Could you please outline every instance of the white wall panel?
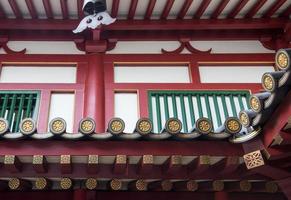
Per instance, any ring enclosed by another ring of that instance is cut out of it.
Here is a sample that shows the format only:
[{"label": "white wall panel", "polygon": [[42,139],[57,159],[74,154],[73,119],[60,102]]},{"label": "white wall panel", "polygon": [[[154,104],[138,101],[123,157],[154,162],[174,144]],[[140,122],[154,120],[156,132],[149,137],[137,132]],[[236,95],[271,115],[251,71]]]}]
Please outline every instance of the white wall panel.
[{"label": "white wall panel", "polygon": [[124,120],[125,124],[125,132],[130,132],[131,134],[135,128],[136,123],[139,117],[138,107],[138,98],[136,93],[116,93],[115,96],[114,103],[115,101],[114,107],[115,113],[115,117],[118,117]]},{"label": "white wall panel", "polygon": [[119,67],[114,67],[114,81],[117,83],[188,83],[190,82],[190,78],[188,66],[173,66],[167,67],[161,66],[141,67],[137,67],[117,66]]},{"label": "white wall panel", "polygon": [[[265,48],[259,41],[255,40],[246,40],[242,41],[191,41],[191,45],[199,50],[203,51],[212,48],[212,53],[274,53],[274,51]],[[106,53],[111,54],[138,54],[147,53],[160,54],[162,48],[168,51],[176,50],[180,45],[180,43],[176,41],[121,41],[117,43],[116,48]],[[181,53],[191,53],[187,50],[185,50]]]},{"label": "white wall panel", "polygon": [[71,93],[52,93],[51,95],[50,104],[49,119],[48,123],[54,118],[59,117],[63,118],[66,121],[67,125],[67,131],[68,133],[72,133],[73,132],[74,116],[75,98],[75,94]]},{"label": "white wall panel", "polygon": [[258,66],[229,66],[225,67],[221,66],[201,66],[200,68],[199,66],[200,78],[202,83],[261,83],[261,79],[262,75],[266,72],[274,71],[274,68],[271,66],[264,66],[266,67]]},{"label": "white wall panel", "polygon": [[[61,41],[11,41],[7,43],[9,44],[8,45],[12,50],[17,51],[24,50],[22,49],[26,48],[26,54],[85,54],[85,53],[77,49],[74,42],[69,42],[65,41],[59,42]],[[0,49],[0,54],[5,54],[5,51],[2,49]]]},{"label": "white wall panel", "polygon": [[0,72],[0,83],[76,83],[76,67],[51,67],[35,66],[31,67],[23,66],[4,66]]}]

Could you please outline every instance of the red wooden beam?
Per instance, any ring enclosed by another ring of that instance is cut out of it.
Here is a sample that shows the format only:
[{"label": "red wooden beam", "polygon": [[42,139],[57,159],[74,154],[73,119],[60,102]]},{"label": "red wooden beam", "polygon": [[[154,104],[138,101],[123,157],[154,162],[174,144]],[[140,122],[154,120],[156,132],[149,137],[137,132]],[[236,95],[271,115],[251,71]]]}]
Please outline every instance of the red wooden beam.
[{"label": "red wooden beam", "polygon": [[50,2],[50,0],[42,0],[43,2],[44,7],[46,14],[47,18],[49,19],[53,19],[53,14]]},{"label": "red wooden beam", "polygon": [[172,156],[171,156],[164,162],[163,167],[163,172],[166,173],[173,173],[178,172],[182,165],[182,157],[179,155],[174,155]]},{"label": "red wooden beam", "polygon": [[72,171],[71,156],[69,155],[61,155],[60,158],[60,170],[62,174],[70,174]]},{"label": "red wooden beam", "polygon": [[136,10],[138,2],[138,0],[131,0],[131,2],[129,10],[128,17],[127,16],[128,20],[133,20],[135,15]]},{"label": "red wooden beam", "polygon": [[199,156],[192,161],[192,162],[188,164],[188,173],[191,174],[201,174],[206,171],[209,170],[210,166],[210,157],[205,155],[201,155],[203,156]]},{"label": "red wooden beam", "polygon": [[230,0],[222,0],[214,11],[211,16],[212,20],[213,19],[219,18],[218,17],[221,13],[225,7],[226,7]]},{"label": "red wooden beam", "polygon": [[22,14],[19,9],[18,4],[17,6],[16,0],[8,0],[9,3],[13,12],[17,19],[21,19],[22,18]]},{"label": "red wooden beam", "polygon": [[291,145],[291,133],[283,132],[285,131],[280,131],[276,137],[274,139],[274,141],[273,141],[271,146],[278,146],[276,145],[282,146],[287,145]]},{"label": "red wooden beam", "polygon": [[267,0],[260,0],[255,3],[257,4],[254,4],[252,8],[249,10],[245,16],[245,18],[250,18],[254,17],[260,8],[265,4]]},{"label": "red wooden beam", "polygon": [[240,165],[239,158],[238,156],[230,156],[222,159],[210,167],[215,168],[219,171],[219,173],[225,174],[232,173],[238,169]]},{"label": "red wooden beam", "polygon": [[78,17],[81,18],[84,16],[83,10],[82,9],[84,0],[77,0],[77,5],[78,13]]},{"label": "red wooden beam", "polygon": [[11,173],[16,173],[21,171],[22,169],[22,164],[17,156],[13,155],[5,155],[4,158],[4,163],[5,169],[9,171]]},{"label": "red wooden beam", "polygon": [[156,3],[156,0],[150,0],[145,14],[144,19],[149,20],[151,17],[154,7]]},{"label": "red wooden beam", "polygon": [[126,155],[116,155],[115,161],[113,167],[113,173],[116,174],[123,174],[127,171],[128,163],[128,159]]},{"label": "red wooden beam", "polygon": [[167,19],[167,18],[174,3],[174,0],[167,0],[167,1],[164,8],[162,13],[160,17],[160,19]]},{"label": "red wooden beam", "polygon": [[193,17],[195,19],[200,19],[203,14],[211,2],[211,0],[203,0],[201,4],[196,12]]},{"label": "red wooden beam", "polygon": [[264,128],[263,136],[263,140],[264,144],[266,147],[270,146],[274,139],[280,132],[280,130],[284,127],[288,120],[291,114],[291,103],[290,105],[291,97],[291,93],[290,91],[286,97],[285,97],[283,101],[275,111],[271,117],[270,115],[270,119],[266,124]]},{"label": "red wooden beam", "polygon": [[116,18],[118,13],[119,6],[120,0],[116,0],[114,1],[113,2],[111,12],[111,16],[114,18]]},{"label": "red wooden beam", "polygon": [[33,19],[37,19],[38,17],[37,12],[34,5],[33,0],[25,0],[27,6],[31,17]]},{"label": "red wooden beam", "polygon": [[253,168],[252,171],[262,175],[270,178],[274,180],[278,180],[286,178],[291,176],[291,172],[290,171],[286,171],[278,168],[267,165],[265,165],[255,168]]},{"label": "red wooden beam", "polygon": [[262,17],[265,18],[270,18],[283,4],[288,0],[277,0],[277,1],[273,3],[271,7],[266,11]]},{"label": "red wooden beam", "polygon": [[182,8],[181,9],[177,17],[177,19],[184,19],[185,16],[187,12],[193,1],[194,0],[185,0],[185,1]]},{"label": "red wooden beam", "polygon": [[60,0],[61,7],[63,19],[68,19],[69,15],[68,13],[68,9],[67,0]]},{"label": "red wooden beam", "polygon": [[33,163],[32,161],[34,171],[37,173],[46,173],[47,171],[47,163],[46,158],[42,155],[34,155],[33,158]]},{"label": "red wooden beam", "polygon": [[291,5],[290,5],[278,16],[280,17],[284,17],[289,18],[289,17],[291,14]]},{"label": "red wooden beam", "polygon": [[138,164],[137,173],[144,174],[150,174],[153,168],[154,163],[153,162],[153,155],[143,155],[140,160]]},{"label": "red wooden beam", "polygon": [[[73,155],[106,155],[110,156],[119,154],[126,155],[134,155],[138,156],[147,155],[159,155],[163,156],[176,155],[202,155],[204,154],[212,156],[228,156],[232,155],[243,156],[243,150],[241,145],[234,145],[225,141],[186,141],[182,142],[172,141],[121,141],[98,141],[98,145],[96,145],[96,141],[0,141],[0,155],[10,154],[15,155]],[[211,148],[204,149],[205,145],[211,147]],[[58,62],[56,58],[55,62]],[[175,146],[175,148],[171,147]]]},{"label": "red wooden beam", "polygon": [[96,174],[98,172],[99,168],[99,159],[98,155],[89,155],[88,158],[87,173],[92,174]]},{"label": "red wooden beam", "polygon": [[[220,20],[214,19],[210,20],[206,19],[202,20],[169,20],[165,21],[161,20],[135,20],[131,21],[125,20],[120,20],[108,26],[103,27],[104,30],[117,30],[121,31],[128,30],[128,31],[141,30],[153,31],[154,30],[161,31],[165,31],[174,30],[176,31],[185,30],[183,31],[190,30],[245,30],[254,29],[252,30],[269,29],[282,29],[287,25],[288,20],[280,19],[251,19],[239,20],[241,19],[234,20],[230,19]],[[30,20],[22,19],[24,20],[10,19],[0,20],[0,30],[63,30],[67,30],[72,31],[78,24],[80,20],[45,20],[47,19]]]},{"label": "red wooden beam", "polygon": [[235,17],[248,2],[250,0],[240,0],[234,8],[227,16],[227,18],[235,18]]}]

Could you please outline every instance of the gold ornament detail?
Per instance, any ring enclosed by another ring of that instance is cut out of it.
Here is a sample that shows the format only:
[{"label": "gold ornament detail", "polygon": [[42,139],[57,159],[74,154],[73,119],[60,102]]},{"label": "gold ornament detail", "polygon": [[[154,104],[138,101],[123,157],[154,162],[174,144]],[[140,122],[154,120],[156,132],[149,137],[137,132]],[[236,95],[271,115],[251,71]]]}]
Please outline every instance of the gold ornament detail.
[{"label": "gold ornament detail", "polygon": [[172,190],[173,184],[172,182],[168,180],[164,180],[164,182],[163,180],[161,184],[163,191],[168,191]]},{"label": "gold ornament detail", "polygon": [[182,163],[182,156],[180,155],[175,155],[171,156],[171,163],[174,165],[181,165]]},{"label": "gold ornament detail", "polygon": [[153,162],[153,155],[144,155],[143,154],[142,159],[143,164],[153,164],[154,160]]},{"label": "gold ornament detail", "polygon": [[123,120],[119,118],[116,118],[112,119],[109,123],[109,131],[113,134],[119,134],[123,132],[125,127]]},{"label": "gold ornament detail", "polygon": [[44,156],[42,155],[34,155],[33,158],[33,164],[43,164]]},{"label": "gold ornament detail", "polygon": [[273,79],[270,75],[266,74],[263,76],[263,85],[266,90],[272,91],[274,88],[275,84]]},{"label": "gold ornament detail", "polygon": [[70,164],[71,162],[71,156],[69,155],[61,155],[60,162],[62,164]]},{"label": "gold ornament detail", "polygon": [[137,180],[135,186],[136,184],[136,189],[140,191],[146,191],[147,189],[147,182],[146,182],[143,180]]},{"label": "gold ornament detail", "polygon": [[262,166],[265,164],[264,161],[263,157],[260,150],[258,150],[253,152],[252,152],[244,155],[243,158],[246,165],[247,169],[252,169],[257,167]]},{"label": "gold ornament detail", "polygon": [[226,121],[226,127],[228,131],[229,132],[233,134],[239,132],[241,129],[241,125],[238,120],[237,120],[234,118],[230,118],[230,119]]},{"label": "gold ornament detail", "polygon": [[90,190],[93,190],[97,188],[98,184],[97,180],[94,178],[88,178],[85,183],[86,188]]},{"label": "gold ornament detail", "polygon": [[166,131],[170,133],[171,134],[176,134],[180,132],[182,128],[182,122],[181,124],[180,120],[173,118],[171,118],[167,120],[166,125]]},{"label": "gold ornament detail", "polygon": [[239,116],[240,120],[240,121],[244,126],[248,126],[249,124],[249,119],[247,114],[243,112],[241,112]]},{"label": "gold ornament detail", "polygon": [[88,158],[88,164],[98,164],[98,155],[89,155]]},{"label": "gold ornament detail", "polygon": [[57,119],[53,119],[50,124],[50,128],[52,133],[56,134],[60,134],[64,132],[66,128],[66,124],[64,120],[60,118],[55,118]]},{"label": "gold ornament detail", "polygon": [[36,189],[41,190],[45,189],[47,187],[47,183],[48,184],[46,179],[44,178],[37,178],[35,182],[35,185]]},{"label": "gold ornament detail", "polygon": [[8,164],[9,165],[10,164],[11,165],[15,163],[15,157],[16,159],[15,155],[5,155],[4,158],[4,164]]},{"label": "gold ornament detail", "polygon": [[72,180],[69,178],[62,178],[60,182],[60,186],[63,190],[67,190],[71,188],[72,186]]},{"label": "gold ornament detail", "polygon": [[151,132],[152,130],[152,124],[150,120],[148,119],[140,119],[139,121],[138,119],[137,126],[137,131],[142,134],[147,134]]},{"label": "gold ornament detail", "polygon": [[216,181],[213,181],[212,186],[213,184],[213,190],[216,191],[222,191],[224,189],[224,185],[223,181],[218,180],[214,180]]},{"label": "gold ornament detail", "polygon": [[8,123],[6,119],[2,118],[0,118],[0,134],[3,134],[8,131]]},{"label": "gold ornament detail", "polygon": [[9,180],[8,185],[11,190],[15,190],[19,189],[20,185],[20,180],[17,178],[13,178]]},{"label": "gold ornament detail", "polygon": [[20,124],[20,129],[21,133],[26,134],[31,134],[36,131],[35,122],[32,120],[34,119],[28,118],[23,120],[22,121]]},{"label": "gold ornament detail", "polygon": [[259,112],[261,109],[261,105],[259,99],[256,97],[252,96],[250,99],[250,105],[252,109],[256,112]]},{"label": "gold ornament detail", "polygon": [[250,182],[246,180],[244,180],[240,181],[239,185],[240,183],[240,188],[241,190],[246,192],[251,190],[252,185],[251,184]]},{"label": "gold ornament detail", "polygon": [[192,180],[189,181],[188,180],[186,186],[188,191],[196,191],[198,189],[198,185],[196,181]]},{"label": "gold ornament detail", "polygon": [[282,52],[278,54],[277,57],[277,66],[281,69],[286,69],[288,66],[288,58],[286,54]]},{"label": "gold ornament detail", "polygon": [[90,134],[94,132],[95,130],[95,125],[96,127],[94,120],[90,118],[86,118],[81,121],[79,127],[80,125],[80,131],[84,134]]},{"label": "gold ornament detail", "polygon": [[126,164],[127,158],[127,156],[125,155],[117,155],[116,158],[116,164]]},{"label": "gold ornament detail", "polygon": [[278,187],[277,183],[273,181],[268,181],[270,182],[266,182],[265,187],[267,192],[272,193],[276,193],[278,191]]},{"label": "gold ornament detail", "polygon": [[196,121],[196,126],[199,132],[203,133],[201,134],[206,134],[210,133],[212,129],[212,125],[210,121],[211,120],[209,120],[206,118],[201,118]]},{"label": "gold ornament detail", "polygon": [[122,184],[120,180],[114,179],[110,181],[110,186],[112,190],[120,190],[122,186]]}]

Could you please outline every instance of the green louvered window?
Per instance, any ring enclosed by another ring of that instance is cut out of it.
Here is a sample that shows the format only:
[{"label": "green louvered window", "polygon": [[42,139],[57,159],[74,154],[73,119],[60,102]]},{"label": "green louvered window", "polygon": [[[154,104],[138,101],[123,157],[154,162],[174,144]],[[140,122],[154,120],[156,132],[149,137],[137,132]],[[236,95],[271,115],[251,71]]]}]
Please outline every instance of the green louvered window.
[{"label": "green louvered window", "polygon": [[153,122],[155,132],[159,132],[162,130],[165,123],[168,118],[174,117],[180,119],[183,124],[182,132],[188,132],[194,126],[197,119],[201,117],[206,117],[213,121],[214,130],[215,129],[223,124],[226,118],[238,115],[239,111],[246,109],[249,107],[248,103],[249,91],[211,91],[149,91],[149,112],[150,118]]},{"label": "green louvered window", "polygon": [[19,124],[23,118],[31,118],[35,119],[37,118],[39,102],[39,92],[37,91],[0,91],[0,117],[8,120],[11,132],[18,132],[19,130]]}]

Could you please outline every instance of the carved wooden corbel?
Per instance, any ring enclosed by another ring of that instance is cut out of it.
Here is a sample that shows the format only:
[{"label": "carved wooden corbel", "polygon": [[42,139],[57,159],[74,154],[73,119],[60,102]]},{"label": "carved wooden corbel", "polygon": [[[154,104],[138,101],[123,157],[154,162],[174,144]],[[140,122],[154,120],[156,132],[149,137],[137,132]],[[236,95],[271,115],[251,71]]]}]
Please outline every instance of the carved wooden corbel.
[{"label": "carved wooden corbel", "polygon": [[26,52],[26,48],[22,49],[24,50],[19,51],[15,51],[10,48],[9,48],[7,44],[9,40],[8,36],[0,36],[0,48],[3,48],[6,53],[9,54],[25,54]]},{"label": "carved wooden corbel", "polygon": [[105,39],[101,39],[101,29],[94,29],[96,30],[92,30],[92,40],[87,40],[83,37],[79,37],[75,39],[74,40],[75,43],[77,48],[81,51],[85,51],[87,53],[103,53],[107,51],[109,51],[115,48],[117,41],[118,40],[113,38]]},{"label": "carved wooden corbel", "polygon": [[209,50],[203,51],[197,49],[192,46],[190,42],[190,38],[185,38],[181,37],[179,41],[180,42],[180,46],[175,50],[171,51],[168,51],[162,48],[161,51],[164,54],[180,54],[185,48],[190,52],[193,54],[210,54],[212,50],[211,47]]}]

